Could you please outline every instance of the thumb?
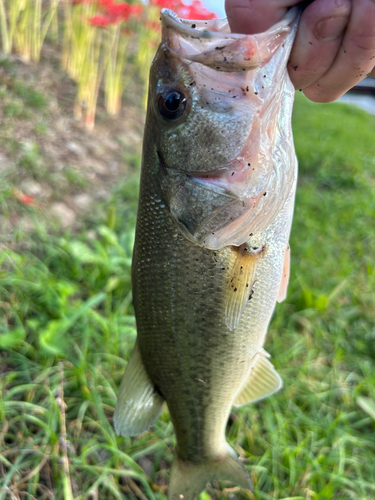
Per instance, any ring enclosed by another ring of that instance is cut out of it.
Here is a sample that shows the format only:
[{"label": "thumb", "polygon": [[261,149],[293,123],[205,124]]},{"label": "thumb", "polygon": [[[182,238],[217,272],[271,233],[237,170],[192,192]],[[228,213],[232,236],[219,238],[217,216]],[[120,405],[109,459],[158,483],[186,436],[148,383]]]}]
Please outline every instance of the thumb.
[{"label": "thumb", "polygon": [[230,28],[232,32],[236,33],[253,34],[265,31],[278,22],[282,20],[289,8],[299,3],[299,0],[225,0],[225,7]]}]

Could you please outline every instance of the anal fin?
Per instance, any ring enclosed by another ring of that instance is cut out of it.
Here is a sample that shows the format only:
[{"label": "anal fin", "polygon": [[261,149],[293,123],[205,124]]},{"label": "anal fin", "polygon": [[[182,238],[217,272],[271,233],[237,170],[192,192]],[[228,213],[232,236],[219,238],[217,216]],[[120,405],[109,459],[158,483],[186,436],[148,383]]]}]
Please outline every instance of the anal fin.
[{"label": "anal fin", "polygon": [[250,297],[255,278],[255,271],[262,249],[261,247],[256,249],[251,249],[246,243],[237,248],[237,257],[229,279],[226,291],[226,301],[225,316],[226,324],[230,330],[234,330],[237,326]]},{"label": "anal fin", "polygon": [[290,272],[290,248],[289,243],[285,251],[284,258],[283,268],[282,273],[282,277],[279,290],[278,293],[277,300],[279,303],[283,301],[286,297],[289,280]]},{"label": "anal fin", "polygon": [[234,406],[241,406],[248,403],[257,401],[267,397],[279,390],[282,386],[282,379],[268,359],[270,356],[263,348],[257,355],[257,359],[249,377],[234,401]]},{"label": "anal fin", "polygon": [[132,353],[121,382],[116,406],[114,414],[114,425],[116,433],[123,436],[135,436],[147,430],[155,421],[158,417],[161,411],[163,399],[155,390],[153,385],[144,367],[141,357],[138,345],[136,344]]}]

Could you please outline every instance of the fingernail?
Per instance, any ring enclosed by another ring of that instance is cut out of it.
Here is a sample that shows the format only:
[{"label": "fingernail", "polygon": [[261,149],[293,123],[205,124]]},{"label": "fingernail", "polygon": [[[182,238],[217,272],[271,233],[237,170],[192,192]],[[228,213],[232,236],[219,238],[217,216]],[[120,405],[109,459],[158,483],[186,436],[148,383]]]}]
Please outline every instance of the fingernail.
[{"label": "fingernail", "polygon": [[323,41],[331,41],[339,37],[343,33],[348,21],[348,17],[331,17],[323,20],[318,23],[315,27],[314,33],[317,38]]}]

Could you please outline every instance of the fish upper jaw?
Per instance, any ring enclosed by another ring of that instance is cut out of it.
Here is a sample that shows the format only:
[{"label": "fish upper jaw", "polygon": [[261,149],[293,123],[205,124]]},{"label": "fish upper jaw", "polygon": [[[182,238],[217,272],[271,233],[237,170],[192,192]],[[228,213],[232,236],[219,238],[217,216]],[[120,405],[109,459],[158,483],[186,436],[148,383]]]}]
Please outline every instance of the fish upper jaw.
[{"label": "fish upper jaw", "polygon": [[190,61],[200,63],[219,71],[229,72],[238,71],[246,71],[264,66],[272,57],[275,52],[290,32],[292,24],[298,16],[298,8],[291,8],[284,19],[263,33],[255,35],[248,35],[231,33],[227,19],[206,21],[193,21],[180,19],[174,12],[168,9],[162,9],[161,16],[163,41],[168,43],[170,50],[180,57]]}]

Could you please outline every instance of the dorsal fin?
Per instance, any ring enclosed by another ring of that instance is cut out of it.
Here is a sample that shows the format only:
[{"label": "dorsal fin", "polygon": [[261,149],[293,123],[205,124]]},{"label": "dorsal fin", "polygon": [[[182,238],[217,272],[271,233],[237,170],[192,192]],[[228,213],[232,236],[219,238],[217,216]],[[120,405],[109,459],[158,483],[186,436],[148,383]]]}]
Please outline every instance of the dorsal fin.
[{"label": "dorsal fin", "polygon": [[246,243],[236,248],[237,252],[237,257],[234,265],[227,285],[226,296],[226,305],[225,312],[226,324],[230,330],[234,330],[237,326],[248,301],[251,296],[252,288],[255,278],[255,272],[257,264],[261,254],[262,248],[251,248]]},{"label": "dorsal fin", "polygon": [[257,355],[257,359],[249,377],[234,401],[234,406],[242,406],[242,405],[260,400],[270,395],[279,390],[282,386],[282,379],[268,359],[271,356],[262,348]]}]

